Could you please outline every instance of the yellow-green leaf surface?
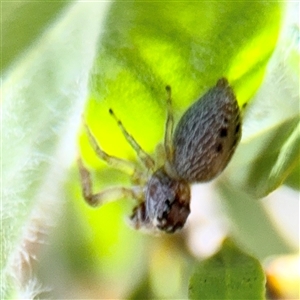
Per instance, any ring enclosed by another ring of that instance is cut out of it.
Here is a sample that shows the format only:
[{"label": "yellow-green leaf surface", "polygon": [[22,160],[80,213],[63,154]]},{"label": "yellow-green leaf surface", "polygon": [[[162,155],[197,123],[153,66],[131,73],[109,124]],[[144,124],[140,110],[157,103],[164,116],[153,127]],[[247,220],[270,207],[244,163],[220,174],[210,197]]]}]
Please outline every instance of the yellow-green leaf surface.
[{"label": "yellow-green leaf surface", "polygon": [[[207,2],[203,1],[193,2],[188,1],[174,2],[128,2],[116,1],[112,6],[107,19],[105,33],[101,42],[91,78],[89,101],[86,114],[89,126],[107,153],[126,158],[133,158],[134,153],[123,137],[117,125],[108,112],[111,107],[128,130],[146,151],[153,152],[156,146],[163,139],[166,110],[166,98],[165,85],[171,85],[176,121],[188,106],[198,98],[222,76],[227,77],[235,89],[240,104],[247,102],[255,92],[263,77],[268,60],[272,53],[277,40],[280,21],[280,4],[272,2]],[[91,156],[92,151],[83,156],[91,163],[95,163]]]},{"label": "yellow-green leaf surface", "polygon": [[203,299],[211,300],[215,299],[230,300],[252,299],[261,300],[265,299],[265,279],[263,270],[258,260],[251,256],[243,252],[229,240],[226,240],[223,244],[221,250],[212,257],[199,263],[196,268],[195,272],[190,280],[189,293],[189,298],[202,300]]}]

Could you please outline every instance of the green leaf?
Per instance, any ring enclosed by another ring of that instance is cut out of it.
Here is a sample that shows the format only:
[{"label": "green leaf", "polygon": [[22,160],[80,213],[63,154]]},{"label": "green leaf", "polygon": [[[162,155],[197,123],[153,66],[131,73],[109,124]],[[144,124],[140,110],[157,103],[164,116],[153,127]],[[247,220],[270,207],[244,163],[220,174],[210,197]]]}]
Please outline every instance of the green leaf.
[{"label": "green leaf", "polygon": [[269,213],[265,209],[262,202],[253,197],[248,193],[231,185],[229,181],[221,180],[218,183],[218,189],[222,197],[222,203],[224,206],[224,212],[227,214],[232,236],[247,248],[251,250],[258,258],[263,259],[271,255],[289,253],[293,250],[278,229],[278,227],[270,217]]},{"label": "green leaf", "polygon": [[189,299],[206,299],[238,300],[245,299],[265,299],[265,279],[263,270],[258,260],[248,254],[243,252],[229,240],[225,240],[220,251],[210,258],[201,262],[196,266],[196,270],[190,280],[189,291]]},{"label": "green leaf", "polygon": [[294,117],[278,121],[270,127],[255,133],[252,138],[243,140],[235,155],[233,163],[229,167],[227,171],[230,176],[230,180],[241,189],[246,192],[252,197],[256,199],[262,198],[277,188],[283,182],[296,166],[299,160],[300,155],[299,146],[299,130],[298,126],[299,122],[299,115],[294,116]]},{"label": "green leaf", "polygon": [[300,190],[300,162],[298,162],[298,164],[294,169],[289,175],[284,183],[292,188],[296,190]]},{"label": "green leaf", "polygon": [[[168,83],[172,88],[172,97],[176,122],[186,109],[221,77],[225,75],[234,86],[239,102],[242,106],[251,98],[261,83],[267,64],[276,44],[279,30],[282,5],[274,2],[232,3],[199,1],[195,2],[186,1],[180,2],[141,2],[137,1],[127,2],[116,1],[112,5],[106,20],[105,30],[98,51],[90,81],[90,92],[85,117],[92,132],[105,152],[111,155],[131,160],[136,160],[136,155],[126,141],[117,124],[109,114],[109,109],[113,109],[115,113],[129,132],[147,152],[153,153],[157,145],[163,138],[166,113],[166,96],[165,87]],[[114,242],[122,250],[123,244],[116,241],[115,227],[121,217],[113,213],[113,209],[108,208],[111,204],[101,207],[97,212],[84,207],[83,200],[80,196],[76,202],[85,220],[91,227],[92,235],[91,247],[101,249],[94,255],[94,260],[106,274],[110,274],[103,266],[103,261],[114,260],[117,250],[109,256],[103,253]],[[128,180],[109,167],[95,155],[84,132],[80,141],[82,157],[94,169],[94,192],[100,191],[108,185],[129,184]],[[112,262],[107,264],[115,273],[118,278],[122,277],[118,269]],[[133,251],[128,261],[136,257],[136,251]],[[163,287],[157,293],[169,291]],[[160,293],[156,298],[165,298]],[[132,236],[128,241],[132,243]]]},{"label": "green leaf", "polygon": [[[240,104],[247,102],[255,92],[262,80],[267,63],[274,49],[278,35],[282,5],[274,2],[237,2],[232,3],[196,1],[166,2],[141,2],[137,1],[127,2],[118,1],[113,3],[107,19],[106,28],[91,77],[90,94],[86,115],[90,128],[105,151],[111,155],[133,159],[135,154],[123,137],[116,123],[107,112],[111,107],[127,129],[147,152],[153,153],[156,146],[163,138],[166,109],[166,98],[165,87],[168,83],[172,88],[173,103],[176,120],[180,117],[187,107],[197,99],[221,77],[226,76],[234,87]],[[97,162],[83,137],[82,142],[82,153],[89,163],[101,167],[105,166]]]},{"label": "green leaf", "polygon": [[300,122],[295,128],[287,140],[283,145],[279,153],[276,161],[270,172],[270,173],[263,188],[261,189],[260,194],[264,196],[274,190],[283,183],[286,178],[297,165],[300,159]]},{"label": "green leaf", "polygon": [[[90,79],[90,92],[85,117],[92,132],[105,152],[111,155],[131,160],[136,160],[136,155],[126,141],[117,124],[109,114],[109,109],[113,109],[115,113],[129,132],[147,152],[153,153],[157,145],[163,138],[166,113],[166,96],[165,87],[168,83],[172,88],[172,98],[176,122],[190,104],[198,98],[222,76],[226,76],[234,86],[240,105],[249,100],[261,83],[268,61],[273,52],[278,36],[282,6],[278,3],[247,3],[239,2],[229,3],[200,1],[196,2],[185,1],[181,2],[141,2],[137,1],[127,2],[115,1],[108,14],[104,33]],[[96,211],[85,207],[80,195],[76,204],[86,222],[90,225],[93,239],[89,244],[95,249],[99,249],[94,257],[94,264],[99,264],[106,277],[114,271],[117,278],[123,278],[127,273],[116,267],[113,262],[123,245],[117,238],[115,228],[119,221],[120,216],[113,213],[116,207],[110,209],[111,204],[102,207]],[[95,155],[84,132],[80,141],[82,157],[94,170],[94,192],[100,191],[108,185],[129,184],[128,179],[109,167]],[[152,293],[154,289],[157,298],[164,298],[172,286],[165,288],[155,289],[154,284],[161,279],[159,269],[154,269],[152,278],[159,278],[152,282]],[[110,248],[113,243],[119,246],[109,257],[105,250]],[[135,260],[131,265],[136,265],[136,251],[132,251],[131,256],[127,256],[127,261]],[[127,244],[134,244],[134,237],[127,237]],[[103,265],[104,260],[110,268],[110,273]],[[173,278],[165,278],[166,283]],[[141,257],[145,252],[139,252]]]}]

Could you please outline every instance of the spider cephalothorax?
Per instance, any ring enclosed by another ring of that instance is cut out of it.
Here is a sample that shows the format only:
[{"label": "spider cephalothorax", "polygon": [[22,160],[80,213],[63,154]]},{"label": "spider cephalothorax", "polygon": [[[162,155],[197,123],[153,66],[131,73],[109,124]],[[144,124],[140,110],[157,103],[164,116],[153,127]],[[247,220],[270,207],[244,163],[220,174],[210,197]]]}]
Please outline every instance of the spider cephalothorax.
[{"label": "spider cephalothorax", "polygon": [[153,174],[148,182],[145,189],[145,201],[136,207],[131,217],[132,225],[136,228],[146,227],[153,228],[168,232],[174,232],[183,227],[190,212],[190,185],[185,181],[171,178],[162,167],[155,172]]}]

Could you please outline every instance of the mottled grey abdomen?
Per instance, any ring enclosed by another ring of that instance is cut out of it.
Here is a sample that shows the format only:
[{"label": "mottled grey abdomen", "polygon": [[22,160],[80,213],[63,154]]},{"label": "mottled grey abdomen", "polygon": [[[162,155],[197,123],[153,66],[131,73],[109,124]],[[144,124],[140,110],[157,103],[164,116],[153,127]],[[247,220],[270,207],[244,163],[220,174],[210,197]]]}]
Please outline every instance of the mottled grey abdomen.
[{"label": "mottled grey abdomen", "polygon": [[177,125],[173,138],[173,145],[174,153],[172,165],[179,177],[189,182],[199,182],[211,180],[221,172],[228,164],[241,137],[241,128],[240,111],[233,91],[224,77],[217,82],[216,86],[211,89],[188,109],[184,114]]}]

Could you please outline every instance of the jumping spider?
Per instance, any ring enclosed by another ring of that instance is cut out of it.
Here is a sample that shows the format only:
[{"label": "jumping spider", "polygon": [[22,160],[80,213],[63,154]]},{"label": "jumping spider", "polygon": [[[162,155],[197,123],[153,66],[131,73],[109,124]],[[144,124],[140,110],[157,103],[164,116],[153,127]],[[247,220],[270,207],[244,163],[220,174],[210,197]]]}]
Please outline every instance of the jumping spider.
[{"label": "jumping spider", "polygon": [[139,159],[142,164],[142,168],[138,164],[112,156],[103,151],[87,125],[85,124],[86,131],[93,149],[99,157],[113,167],[129,171],[132,183],[132,187],[112,187],[95,194],[93,193],[90,173],[84,166],[80,157],[78,162],[82,186],[83,196],[89,205],[96,207],[101,205],[104,201],[122,198],[132,198],[137,200],[137,204],[130,218],[133,227],[137,229],[143,228],[151,230],[158,230],[173,233],[183,227],[190,213],[190,187],[192,183],[209,181],[222,172],[230,160],[241,137],[241,122],[240,111],[233,91],[226,78],[221,78],[214,87],[207,92],[184,112],[173,133],[174,122],[171,99],[171,86],[166,86],[167,96],[167,115],[163,148],[163,162],[154,159],[142,149],[132,136],[128,133],[121,121],[117,118],[112,109],[108,111],[116,121],[128,142],[136,152]]}]

